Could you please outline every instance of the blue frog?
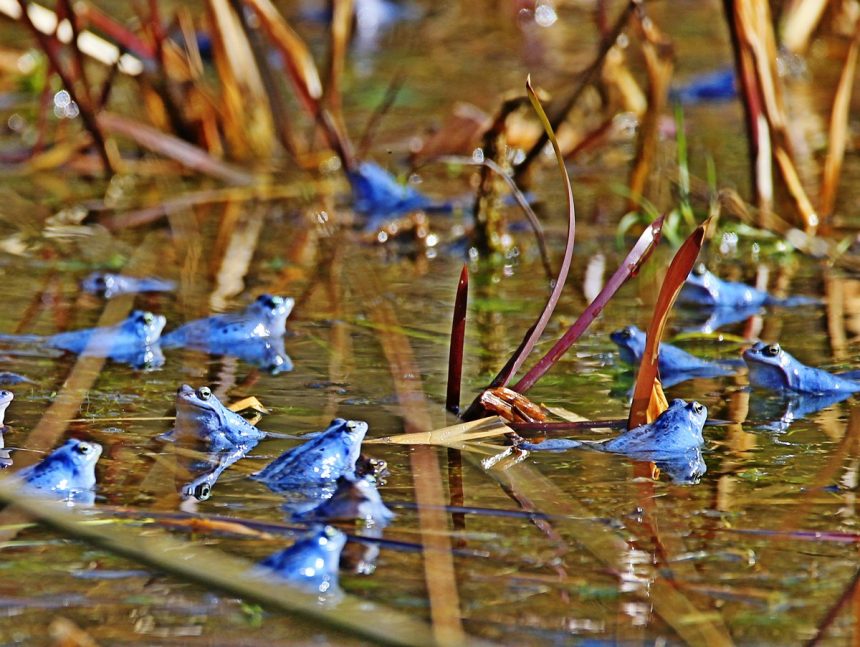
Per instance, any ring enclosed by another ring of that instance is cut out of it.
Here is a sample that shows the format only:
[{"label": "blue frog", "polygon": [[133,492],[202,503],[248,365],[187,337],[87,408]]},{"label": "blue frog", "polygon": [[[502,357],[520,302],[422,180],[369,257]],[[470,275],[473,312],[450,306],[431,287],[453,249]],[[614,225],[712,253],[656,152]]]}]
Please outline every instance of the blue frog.
[{"label": "blue frog", "polygon": [[679,302],[714,308],[749,308],[757,306],[782,306],[787,307],[807,305],[814,305],[820,302],[815,299],[800,296],[781,299],[771,295],[766,292],[744,284],[736,282],[725,281],[708,271],[704,264],[700,263],[694,269],[688,277],[678,297]]},{"label": "blue frog", "polygon": [[279,578],[310,593],[328,596],[339,592],[338,575],[340,556],[347,539],[344,533],[331,526],[320,526],[313,529],[306,535],[300,538],[291,546],[270,556],[261,562],[258,573],[273,574]]},{"label": "blue frog", "polygon": [[294,299],[262,294],[242,312],[214,315],[189,322],[166,334],[161,342],[166,347],[185,347],[220,354],[232,354],[237,345],[269,338],[282,337],[285,333],[287,319],[294,305]]},{"label": "blue frog", "polygon": [[353,474],[345,474],[337,479],[335,492],[332,497],[311,510],[294,514],[293,519],[299,521],[360,521],[370,527],[384,527],[396,516],[383,502],[376,486],[375,478],[369,475],[360,477]]},{"label": "blue frog", "polygon": [[250,423],[238,414],[226,408],[207,386],[195,390],[187,384],[178,389],[176,397],[176,418],[174,430],[161,436],[162,440],[175,441],[178,447],[196,452],[191,458],[179,457],[182,464],[194,478],[189,482],[179,484],[181,495],[202,500],[208,499],[215,484],[222,473],[233,464],[244,457],[267,434]]},{"label": "blue frog", "polygon": [[830,373],[824,370],[804,365],[777,344],[769,344],[758,342],[743,352],[743,358],[749,369],[749,380],[752,385],[779,391],[790,391],[809,394],[823,394],[852,393],[860,390],[860,375],[856,372],[840,375]]},{"label": "blue frog", "polygon": [[94,502],[96,481],[95,466],[102,452],[101,445],[76,439],[70,439],[36,464],[20,471],[15,475],[24,481],[25,488],[57,498],[73,502],[90,504]]},{"label": "blue frog", "polygon": [[175,290],[176,286],[175,282],[156,278],[138,278],[107,272],[94,272],[81,281],[81,285],[84,290],[108,299],[121,295],[145,292],[167,292]]},{"label": "blue frog", "polygon": [[532,451],[560,451],[576,448],[586,448],[599,451],[622,454],[636,460],[653,462],[670,476],[673,481],[684,483],[696,482],[705,472],[706,466],[700,450],[704,442],[702,431],[707,418],[707,407],[695,401],[687,402],[681,399],[674,399],[666,410],[651,423],[634,428],[612,439],[601,441],[552,439],[536,444],[527,442],[519,444],[519,448]]},{"label": "blue frog", "polygon": [[166,322],[163,316],[143,311],[133,310],[125,320],[115,325],[65,332],[45,337],[37,335],[0,335],[0,341],[18,344],[30,344],[49,347],[89,356],[106,357],[118,362],[129,364],[136,368],[154,368],[160,366],[165,362],[159,343],[161,334]]},{"label": "blue frog", "polygon": [[337,480],[341,475],[354,473],[362,442],[368,429],[366,421],[334,419],[326,430],[305,443],[287,451],[252,477],[264,483],[273,491],[288,495],[287,506],[297,509],[308,509],[314,507],[322,500],[329,498],[334,492]]},{"label": "blue frog", "polygon": [[163,438],[185,444],[198,443],[206,452],[215,452],[230,451],[238,448],[247,451],[253,448],[266,434],[241,416],[225,407],[209,388],[204,386],[196,390],[184,383],[177,391],[176,400],[176,418],[174,431]]},{"label": "blue frog", "polygon": [[[733,374],[734,370],[729,362],[715,362],[702,359],[668,343],[661,343],[659,348],[658,363],[658,368],[663,385],[667,388],[685,380],[695,377],[716,377]],[[642,330],[635,326],[628,326],[611,333],[610,338],[618,346],[621,359],[626,363],[638,366],[645,350],[646,336]]]}]

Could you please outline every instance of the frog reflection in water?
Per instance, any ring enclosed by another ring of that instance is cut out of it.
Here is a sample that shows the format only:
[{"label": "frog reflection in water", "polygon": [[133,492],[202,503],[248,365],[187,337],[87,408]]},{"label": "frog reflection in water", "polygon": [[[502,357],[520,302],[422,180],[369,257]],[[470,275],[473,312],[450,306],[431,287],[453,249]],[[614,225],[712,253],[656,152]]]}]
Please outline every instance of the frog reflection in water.
[{"label": "frog reflection in water", "polygon": [[95,494],[94,490],[96,482],[95,473],[95,466],[102,452],[102,448],[100,444],[71,439],[34,465],[20,471],[15,475],[24,481],[25,488],[35,490],[53,497],[75,502],[90,504],[94,502]]},{"label": "frog reflection in water", "polygon": [[272,555],[260,563],[261,568],[256,571],[261,574],[273,574],[293,585],[315,594],[329,596],[338,594],[340,590],[338,586],[338,572],[341,553],[347,539],[344,533],[331,526],[318,526],[309,533],[298,540],[290,547]]},{"label": "frog reflection in water", "polygon": [[173,291],[176,287],[175,282],[153,278],[141,278],[126,276],[108,272],[94,272],[81,281],[82,288],[86,291],[93,293],[108,299],[124,294],[131,294],[145,292],[160,292]]},{"label": "frog reflection in water", "polygon": [[384,503],[376,487],[375,477],[367,475],[360,477],[350,473],[337,478],[336,489],[332,497],[310,511],[295,513],[293,519],[299,521],[361,521],[368,526],[381,527],[388,525],[395,515]]},{"label": "frog reflection in water", "polygon": [[34,335],[1,335],[0,341],[40,344],[74,353],[100,357],[107,357],[119,362],[130,364],[136,368],[158,367],[165,362],[159,344],[160,336],[167,320],[162,316],[143,311],[135,310],[123,321],[114,325],[60,333],[46,337]]},{"label": "frog reflection in water", "polygon": [[297,510],[306,510],[316,506],[322,500],[329,498],[334,492],[337,479],[344,474],[354,473],[362,442],[368,429],[366,421],[334,419],[326,430],[305,443],[287,451],[252,477],[264,483],[273,491],[287,495],[287,507]]},{"label": "frog reflection in water", "polygon": [[830,373],[824,370],[804,365],[777,344],[767,344],[759,342],[743,352],[743,358],[749,369],[749,380],[752,385],[779,391],[789,391],[808,394],[850,394],[860,390],[860,375],[856,372],[840,375]]},{"label": "frog reflection in water", "polygon": [[[370,475],[358,476],[351,474],[343,474],[337,481],[336,490],[330,499],[324,501],[312,510],[294,513],[292,518],[297,521],[332,522],[349,523],[359,537],[382,538],[383,529],[391,522],[395,515],[383,502],[376,485],[376,478]],[[359,540],[349,542],[341,554],[341,567],[356,573],[366,575],[374,573],[380,550],[379,542],[375,541],[363,542]]]},{"label": "frog reflection in water", "polygon": [[193,481],[180,487],[182,494],[206,500],[221,473],[231,465],[245,456],[266,434],[236,413],[226,408],[207,386],[195,390],[187,384],[178,389],[176,397],[176,418],[174,430],[161,437],[167,440],[174,440],[179,447],[205,453],[208,457],[203,460],[192,459],[184,466],[196,477]]},{"label": "frog reflection in water", "polygon": [[675,399],[666,410],[651,423],[634,428],[613,439],[602,441],[552,439],[536,444],[526,442],[519,445],[521,449],[533,451],[559,451],[575,448],[586,448],[599,451],[623,454],[635,460],[654,462],[676,482],[688,483],[697,481],[707,470],[700,450],[704,442],[702,430],[707,417],[707,408],[698,402]]},{"label": "frog reflection in water", "polygon": [[294,305],[294,299],[265,294],[260,296],[242,312],[214,315],[187,323],[165,335],[162,342],[165,347],[183,347],[209,353],[235,356],[247,362],[276,373],[292,370],[292,362],[283,350],[283,339],[286,329],[286,321]]},{"label": "frog reflection in water", "polygon": [[[733,369],[729,363],[708,361],[695,356],[671,344],[661,343],[659,348],[658,367],[663,386],[667,388],[686,380],[696,377],[716,377],[733,374]],[[646,336],[642,330],[635,326],[628,326],[610,334],[611,339],[618,347],[621,360],[626,363],[638,366],[645,350]]]}]

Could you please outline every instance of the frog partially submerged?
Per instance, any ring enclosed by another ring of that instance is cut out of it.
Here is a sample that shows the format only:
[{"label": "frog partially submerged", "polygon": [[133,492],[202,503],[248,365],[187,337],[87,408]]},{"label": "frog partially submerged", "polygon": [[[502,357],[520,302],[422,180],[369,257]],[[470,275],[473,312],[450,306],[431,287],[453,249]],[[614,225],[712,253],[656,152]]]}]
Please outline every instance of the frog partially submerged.
[{"label": "frog partially submerged", "polygon": [[678,297],[679,302],[715,308],[747,308],[755,306],[769,306],[773,305],[786,307],[818,304],[817,300],[806,297],[777,298],[763,291],[741,283],[722,280],[708,270],[703,263],[699,263],[689,275]]},{"label": "frog partially submerged", "polygon": [[704,442],[702,431],[707,417],[707,407],[695,401],[687,402],[681,399],[674,399],[666,410],[651,423],[639,426],[609,440],[599,441],[560,439],[550,439],[537,444],[527,442],[518,444],[519,448],[532,451],[560,451],[576,448],[583,448],[626,455],[635,460],[654,462],[675,481],[684,483],[695,482],[705,473],[706,467],[700,450]]},{"label": "frog partially submerged", "polygon": [[285,335],[286,321],[294,305],[294,299],[265,294],[260,296],[242,312],[214,315],[187,323],[165,335],[162,342],[166,347],[182,346],[220,354],[231,354],[231,348],[244,342]]},{"label": "frog partially submerged", "polygon": [[353,474],[344,474],[337,479],[335,492],[332,497],[311,510],[294,514],[292,519],[303,521],[360,521],[368,526],[381,527],[388,525],[395,515],[384,503],[376,487],[375,479],[371,476],[358,477]]},{"label": "frog partially submerged", "polygon": [[73,502],[90,504],[94,502],[95,494],[94,490],[96,483],[95,466],[102,452],[101,445],[76,439],[70,439],[36,464],[20,471],[15,475],[23,480],[25,488],[52,497]]},{"label": "frog partially submerged", "polygon": [[758,342],[743,352],[743,358],[749,369],[749,380],[752,385],[779,391],[790,391],[809,394],[819,394],[852,393],[860,390],[860,376],[856,372],[842,375],[833,374],[824,370],[804,365],[777,344],[769,344]]},{"label": "frog partially submerged", "polygon": [[165,438],[182,443],[199,443],[206,452],[220,452],[240,448],[248,451],[266,436],[265,432],[252,425],[240,415],[226,408],[208,387],[203,386],[196,390],[184,383],[176,392],[176,418],[174,431]]},{"label": "frog partially submerged", "polygon": [[313,508],[322,500],[329,498],[334,492],[337,480],[341,475],[354,473],[362,442],[368,429],[366,421],[334,419],[326,430],[305,443],[287,451],[252,477],[266,484],[272,491],[288,495],[287,506],[297,510]]},{"label": "frog partially submerged", "polygon": [[[663,385],[667,388],[682,381],[695,377],[716,377],[733,374],[734,370],[729,363],[704,360],[668,343],[661,343],[659,348],[658,363],[658,368]],[[610,338],[619,348],[620,358],[626,363],[638,366],[645,351],[646,335],[642,330],[635,326],[628,326],[611,333]]]},{"label": "frog partially submerged", "polygon": [[174,430],[160,437],[165,440],[175,441],[178,447],[206,455],[203,459],[194,458],[184,461],[184,466],[195,478],[190,482],[179,485],[182,496],[192,496],[203,501],[210,496],[212,488],[223,471],[246,455],[267,434],[236,413],[226,408],[207,386],[195,390],[185,383],[178,389],[176,397],[176,418]]},{"label": "frog partially submerged", "polygon": [[140,278],[127,276],[109,272],[94,272],[81,281],[81,285],[84,290],[98,295],[108,299],[124,294],[131,294],[145,292],[164,292],[173,291],[176,287],[175,282],[156,278]]},{"label": "frog partially submerged", "polygon": [[299,539],[290,547],[274,554],[262,561],[258,573],[272,574],[285,581],[310,593],[326,596],[339,593],[338,576],[340,556],[347,539],[344,533],[331,526],[318,526]]}]

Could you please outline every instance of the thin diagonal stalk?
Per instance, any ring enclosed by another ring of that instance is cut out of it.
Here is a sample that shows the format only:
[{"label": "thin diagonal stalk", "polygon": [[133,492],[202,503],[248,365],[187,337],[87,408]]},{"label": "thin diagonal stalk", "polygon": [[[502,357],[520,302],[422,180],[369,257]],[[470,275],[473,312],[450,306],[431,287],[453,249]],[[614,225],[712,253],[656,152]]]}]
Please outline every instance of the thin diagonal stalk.
[{"label": "thin diagonal stalk", "polygon": [[338,603],[334,612],[318,602],[317,596],[311,595],[287,585],[270,581],[253,573],[254,563],[227,554],[222,551],[177,540],[169,535],[142,537],[137,530],[86,523],[89,515],[70,512],[65,505],[22,493],[19,482],[6,478],[0,480],[0,500],[5,504],[14,504],[14,511],[23,513],[67,536],[203,586],[207,590],[214,589],[261,604],[273,610],[295,614],[331,629],[367,638],[375,642],[392,645],[436,645],[428,626],[402,613],[345,595]]},{"label": "thin diagonal stalk", "polygon": [[543,266],[548,278],[552,279],[552,270],[543,229],[537,216],[523,193],[517,185],[515,181],[500,165],[490,158],[486,158],[481,161],[476,161],[470,157],[458,156],[442,156],[430,161],[468,165],[483,166],[491,170],[508,185],[512,195],[526,217],[534,233]]}]

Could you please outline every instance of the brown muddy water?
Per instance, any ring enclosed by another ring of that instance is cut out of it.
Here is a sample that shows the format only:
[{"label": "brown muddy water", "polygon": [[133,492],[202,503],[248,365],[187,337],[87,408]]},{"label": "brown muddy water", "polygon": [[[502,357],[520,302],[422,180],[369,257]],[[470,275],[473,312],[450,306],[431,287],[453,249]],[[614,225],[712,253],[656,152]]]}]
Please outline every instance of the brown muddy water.
[{"label": "brown muddy water", "polygon": [[[457,612],[468,635],[506,644],[795,644],[810,639],[844,594],[850,599],[827,629],[826,640],[843,645],[858,635],[856,593],[860,456],[860,410],[855,397],[775,428],[792,403],[770,392],[748,389],[745,369],[725,378],[692,380],[669,389],[668,396],[700,400],[722,424],[705,426],[707,471],[696,485],[651,478],[625,457],[574,450],[486,462],[506,449],[499,438],[461,450],[368,443],[364,453],[387,461],[390,473],[379,491],[398,516],[386,530],[372,574],[340,573],[343,591],[428,621],[431,617],[426,568],[442,568],[429,578],[454,576],[446,604]],[[208,501],[180,501],[171,467],[172,455],[154,438],[170,428],[176,387],[209,385],[227,403],[253,395],[270,411],[258,424],[267,431],[298,435],[323,429],[333,417],[366,420],[371,440],[402,433],[414,419],[438,428],[457,422],[443,410],[453,294],[463,262],[463,247],[449,243],[465,216],[438,216],[439,243],[428,252],[400,244],[377,245],[338,221],[350,216],[348,186],[332,173],[321,197],[303,175],[283,184],[295,197],[260,200],[235,197],[178,209],[145,227],[114,232],[75,218],[76,211],[123,213],[219,186],[207,180],[142,174],[118,176],[109,183],[48,171],[3,177],[0,204],[1,333],[51,333],[97,325],[106,302],[81,292],[78,281],[95,268],[126,266],[133,273],[177,280],[177,293],[137,296],[133,305],[166,315],[169,328],[211,312],[239,309],[263,291],[297,298],[284,346],[294,370],[274,376],[233,358],[168,349],[163,367],[145,372],[108,361],[78,406],[48,424],[42,416],[72,388],[80,370],[73,355],[22,354],[4,346],[0,367],[33,380],[15,387],[4,439],[16,463],[32,462],[43,439],[31,430],[59,429],[51,447],[70,436],[102,443],[96,506],[89,514],[145,536],[158,533],[165,512],[288,524],[278,496],[247,476],[297,441],[269,438],[221,477]],[[394,73],[407,71],[403,92],[381,123],[368,157],[396,170],[412,139],[449,113],[455,101],[469,101],[492,113],[503,94],[521,89],[526,73],[551,90],[591,61],[596,41],[588,3],[558,3],[558,22],[542,28],[513,2],[422,3],[422,14],[353,44],[343,88],[347,125],[359,133]],[[48,627],[67,618],[102,644],[345,644],[343,634],[197,586],[34,525],[19,527],[4,513],[0,551],[0,643],[50,644]],[[707,357],[738,358],[743,335],[780,342],[805,363],[835,369],[860,368],[857,278],[743,231],[737,246],[708,246],[701,256],[717,274],[751,282],[765,270],[775,291],[825,297],[818,307],[769,309],[759,318],[723,329],[735,337],[682,340],[683,348]],[[626,417],[632,374],[619,360],[608,333],[629,323],[646,327],[671,251],[665,242],[639,275],[622,289],[579,343],[529,394],[533,400],[597,419]],[[521,230],[518,256],[495,264],[472,261],[463,401],[466,405],[514,350],[547,296],[547,284],[532,237]],[[616,187],[625,181],[633,143],[621,140],[608,150],[570,165],[579,216],[572,277],[538,351],[547,349],[585,307],[585,268],[603,264],[605,279],[624,256],[615,243],[615,225],[625,209]],[[692,173],[702,176],[711,155],[721,183],[746,191],[747,173],[740,106],[730,100],[685,108]],[[731,63],[720,2],[653,3],[652,15],[675,42],[678,79]],[[184,527],[170,531],[184,541],[256,561],[291,543],[294,535],[244,536],[217,529]],[[561,188],[554,168],[546,163],[535,178],[554,266],[559,263],[565,222]],[[818,85],[796,79],[790,90],[807,115],[827,115],[833,87],[827,52],[819,49],[808,58]],[[423,171],[421,188],[434,197],[469,196],[472,175],[435,166]],[[838,203],[849,226],[859,193],[857,156],[848,155]],[[321,52],[326,28],[299,20],[298,29]],[[16,113],[32,119],[34,106],[17,94],[17,103],[2,106],[4,122]],[[688,310],[670,319],[670,338],[694,317]],[[418,500],[443,504],[422,518],[415,506]],[[121,516],[127,510],[152,514],[153,524]],[[10,45],[22,45],[22,35],[6,25]],[[296,17],[303,8],[289,4],[284,13]],[[575,437],[606,438],[608,430]]]}]

